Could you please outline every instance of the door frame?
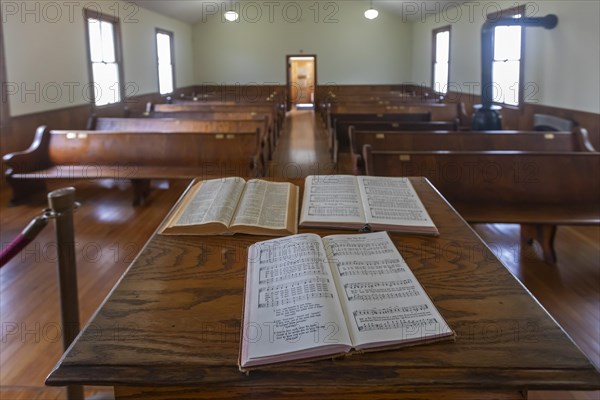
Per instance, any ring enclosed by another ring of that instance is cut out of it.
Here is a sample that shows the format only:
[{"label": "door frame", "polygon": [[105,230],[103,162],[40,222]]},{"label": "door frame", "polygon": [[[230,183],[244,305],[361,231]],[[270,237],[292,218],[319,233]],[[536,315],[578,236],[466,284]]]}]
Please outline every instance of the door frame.
[{"label": "door frame", "polygon": [[286,57],[286,107],[287,111],[291,111],[292,102],[290,86],[291,84],[291,58],[296,57],[312,57],[314,60],[314,83],[313,92],[315,96],[315,100],[314,103],[316,103],[317,83],[317,54],[287,54]]}]

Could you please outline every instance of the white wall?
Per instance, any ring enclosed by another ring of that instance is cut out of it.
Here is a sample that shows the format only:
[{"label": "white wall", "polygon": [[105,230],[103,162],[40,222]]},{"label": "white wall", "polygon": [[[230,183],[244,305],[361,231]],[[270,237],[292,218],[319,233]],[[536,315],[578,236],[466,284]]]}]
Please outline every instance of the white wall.
[{"label": "white wall", "polygon": [[536,101],[545,105],[600,113],[600,1],[540,1],[539,6],[541,16],[551,13],[558,15],[559,22],[555,30],[529,29],[526,35],[526,51],[525,78],[526,82],[536,82],[540,92],[531,96],[528,102]]},{"label": "white wall", "polygon": [[[524,81],[528,89],[524,92],[526,102],[596,113],[600,113],[600,40],[600,20],[600,1],[567,1],[528,1],[527,16],[544,16],[550,13],[556,14],[560,21],[552,31],[541,28],[526,28]],[[437,15],[426,15],[424,21],[413,22],[412,31],[413,38],[412,77],[413,82],[431,85],[431,51],[432,29],[452,24],[450,78],[453,85],[451,89],[459,92],[480,94],[481,70],[480,32],[486,15],[499,8],[506,9],[521,4],[510,1],[468,2],[462,5],[459,13],[449,7]]]},{"label": "white wall", "polygon": [[193,86],[192,29],[189,25],[141,8],[134,8],[131,3],[114,1],[106,2],[98,1],[89,3],[69,2],[37,2],[2,2],[2,13],[5,42],[5,57],[7,77],[7,90],[11,115],[15,116],[86,104],[88,95],[85,86],[89,82],[85,39],[84,20],[81,9],[87,4],[104,6],[103,12],[120,17],[123,49],[124,79],[129,85],[128,95],[144,94],[158,92],[158,82],[156,67],[155,28],[159,27],[174,32],[176,65],[176,87]]},{"label": "white wall", "polygon": [[[278,5],[272,9],[262,5],[259,15],[256,7],[242,7],[240,22],[226,22],[221,18],[223,9],[194,26],[194,63],[196,84],[211,83],[223,84],[276,83],[285,85],[286,79],[285,55],[301,53],[317,55],[317,77],[320,84],[378,84],[400,83],[410,79],[411,29],[410,24],[402,22],[400,16],[381,11],[378,19],[369,22],[363,15],[369,3],[361,1],[318,2],[320,12],[316,13],[313,1],[303,1],[287,2],[271,2]],[[297,21],[298,11],[297,5],[303,17]],[[262,2],[250,2],[261,6]]]}]

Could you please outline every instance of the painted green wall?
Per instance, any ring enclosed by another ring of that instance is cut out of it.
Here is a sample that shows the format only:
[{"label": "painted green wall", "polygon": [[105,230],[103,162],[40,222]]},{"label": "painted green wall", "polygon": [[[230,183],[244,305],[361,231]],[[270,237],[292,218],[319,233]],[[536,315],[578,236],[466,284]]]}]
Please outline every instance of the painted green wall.
[{"label": "painted green wall", "polygon": [[[242,7],[240,22],[225,22],[220,11],[194,26],[194,59],[195,79],[198,84],[210,82],[221,84],[275,83],[284,84],[286,80],[286,54],[317,54],[317,74],[319,84],[373,84],[398,83],[411,79],[411,24],[402,22],[399,16],[380,10],[379,18],[371,21],[364,18],[364,12],[368,6],[368,2],[356,1],[320,2],[305,1],[275,2],[276,7]],[[260,2],[249,2],[255,5],[265,4]]]}]

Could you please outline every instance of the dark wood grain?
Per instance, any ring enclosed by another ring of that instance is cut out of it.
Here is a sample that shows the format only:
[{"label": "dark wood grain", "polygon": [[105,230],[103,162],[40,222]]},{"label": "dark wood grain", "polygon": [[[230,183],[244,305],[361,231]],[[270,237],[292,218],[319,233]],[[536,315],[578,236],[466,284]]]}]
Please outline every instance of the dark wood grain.
[{"label": "dark wood grain", "polygon": [[[237,369],[243,286],[247,246],[267,238],[255,236],[213,237],[179,237],[153,236],[93,318],[47,380],[50,385],[73,383],[146,386],[177,386],[197,388],[204,393],[237,396],[252,393],[281,397],[301,386],[304,396],[326,394],[345,396],[345,389],[361,398],[373,392],[398,393],[418,390],[482,390],[515,392],[533,389],[600,389],[600,375],[554,321],[506,269],[479,238],[425,180],[415,178],[412,182],[441,233],[437,238],[408,235],[392,235],[394,242],[457,336],[456,342],[444,342],[391,351],[357,355],[343,359],[285,366],[242,374]],[[321,235],[340,233],[332,230],[320,230]]]},{"label": "dark wood grain", "polygon": [[595,151],[588,139],[586,130],[578,127],[569,132],[516,131],[511,130],[493,131],[421,131],[410,129],[404,131],[398,130],[368,130],[358,125],[348,128],[352,166],[352,170],[357,174],[365,174],[361,156],[364,145],[370,145],[372,151],[396,151],[401,152],[424,151],[509,151],[550,152]]},{"label": "dark wood grain", "polygon": [[[353,400],[371,398],[386,400],[396,399],[415,400],[441,399],[448,400],[520,400],[527,399],[521,392],[482,391],[438,390],[434,391],[418,390],[400,390],[390,391],[386,388],[372,387],[346,387],[342,388],[335,386],[331,387],[323,387],[318,394],[318,399],[340,399],[340,391],[343,390],[344,399]],[[118,400],[147,399],[160,400],[183,399],[248,399],[249,395],[234,388],[224,387],[216,391],[211,389],[199,392],[195,387],[160,387],[156,388],[128,387],[117,387],[114,394]],[[313,394],[306,391],[304,385],[282,389],[272,389],[268,387],[258,388],[252,388],[252,398],[262,398],[305,399]]]},{"label": "dark wood grain", "polygon": [[187,119],[180,116],[174,118],[100,118],[93,116],[88,122],[88,129],[92,130],[107,131],[157,132],[209,132],[230,133],[256,131],[259,133],[258,140],[263,164],[271,158],[273,146],[269,143],[272,139],[270,136],[270,128],[268,119],[264,116],[261,118],[252,118],[222,119],[214,118],[209,120],[195,119],[197,118]]},{"label": "dark wood grain", "polygon": [[329,112],[331,114],[336,114],[383,113],[431,113],[431,121],[443,121],[454,122],[460,118],[460,104],[432,103],[423,103],[419,102],[409,103],[403,102],[387,104],[378,104],[377,102],[373,104],[363,102],[361,103],[332,103]]},{"label": "dark wood grain", "polygon": [[274,120],[279,128],[283,122],[285,115],[279,104],[275,103],[264,104],[258,103],[222,103],[218,102],[205,104],[200,101],[182,101],[175,104],[157,104],[150,106],[148,111],[161,112],[233,112],[234,110],[238,112],[245,112],[268,113],[272,114]]},{"label": "dark wood grain", "polygon": [[513,223],[536,224],[535,230],[540,233],[536,237],[526,236],[524,240],[534,239],[539,241],[545,250],[544,259],[551,264],[557,262],[553,246],[554,234],[547,234],[556,228],[542,225],[596,225],[600,223],[600,183],[595,172],[600,170],[600,152],[559,152],[485,151],[372,151],[371,145],[365,145],[362,150],[367,175],[404,176],[425,175],[470,223]]},{"label": "dark wood grain", "polygon": [[[192,176],[225,176],[229,175],[262,176],[265,171],[265,164],[269,149],[263,134],[264,125],[260,122],[216,121],[185,121],[173,120],[165,121],[150,119],[141,119],[140,124],[144,127],[139,131],[78,131],[50,131],[45,127],[39,128],[32,146],[26,151],[7,154],[2,158],[7,165],[6,177],[13,190],[12,203],[18,203],[30,197],[34,191],[43,189],[42,183],[48,179],[153,179],[188,179]],[[145,199],[136,197],[133,204],[143,203]],[[110,124],[117,125],[114,118]],[[153,121],[162,126],[153,126]],[[155,170],[157,175],[151,176]]]},{"label": "dark wood grain", "polygon": [[[201,108],[190,111],[187,107],[182,109],[176,105],[162,105],[156,110],[152,110],[153,106],[150,102],[147,110],[143,115],[144,117],[157,118],[169,118],[193,120],[207,121],[222,120],[238,120],[245,119],[266,121],[268,138],[269,136],[270,156],[274,152],[278,137],[280,136],[280,131],[283,121],[279,119],[285,116],[278,115],[271,106],[266,110],[260,112],[255,109],[241,108],[233,106],[217,111],[208,110]],[[161,111],[161,107],[166,107],[166,111]]]}]

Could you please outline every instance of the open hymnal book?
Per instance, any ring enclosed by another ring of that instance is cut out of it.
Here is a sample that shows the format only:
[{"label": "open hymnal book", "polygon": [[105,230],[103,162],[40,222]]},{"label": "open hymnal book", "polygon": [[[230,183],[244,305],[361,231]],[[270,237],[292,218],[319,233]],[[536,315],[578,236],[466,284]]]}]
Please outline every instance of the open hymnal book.
[{"label": "open hymnal book", "polygon": [[454,337],[454,333],[448,326],[403,259],[386,232],[349,235],[334,235],[322,238],[314,234],[301,234],[257,243],[250,247],[246,279],[239,364],[241,371],[292,361],[328,358],[353,351],[382,350]]},{"label": "open hymnal book", "polygon": [[203,235],[240,233],[279,236],[297,233],[299,190],[297,186],[287,182],[270,182],[256,179],[247,181],[236,177],[200,181],[194,184],[187,190],[159,231],[162,234],[189,235]]},{"label": "open hymnal book", "polygon": [[331,227],[367,230],[384,230],[408,233],[439,235],[438,231],[413,187],[408,178],[338,175],[327,176],[307,176],[305,183],[304,194],[300,222],[300,227]]}]

